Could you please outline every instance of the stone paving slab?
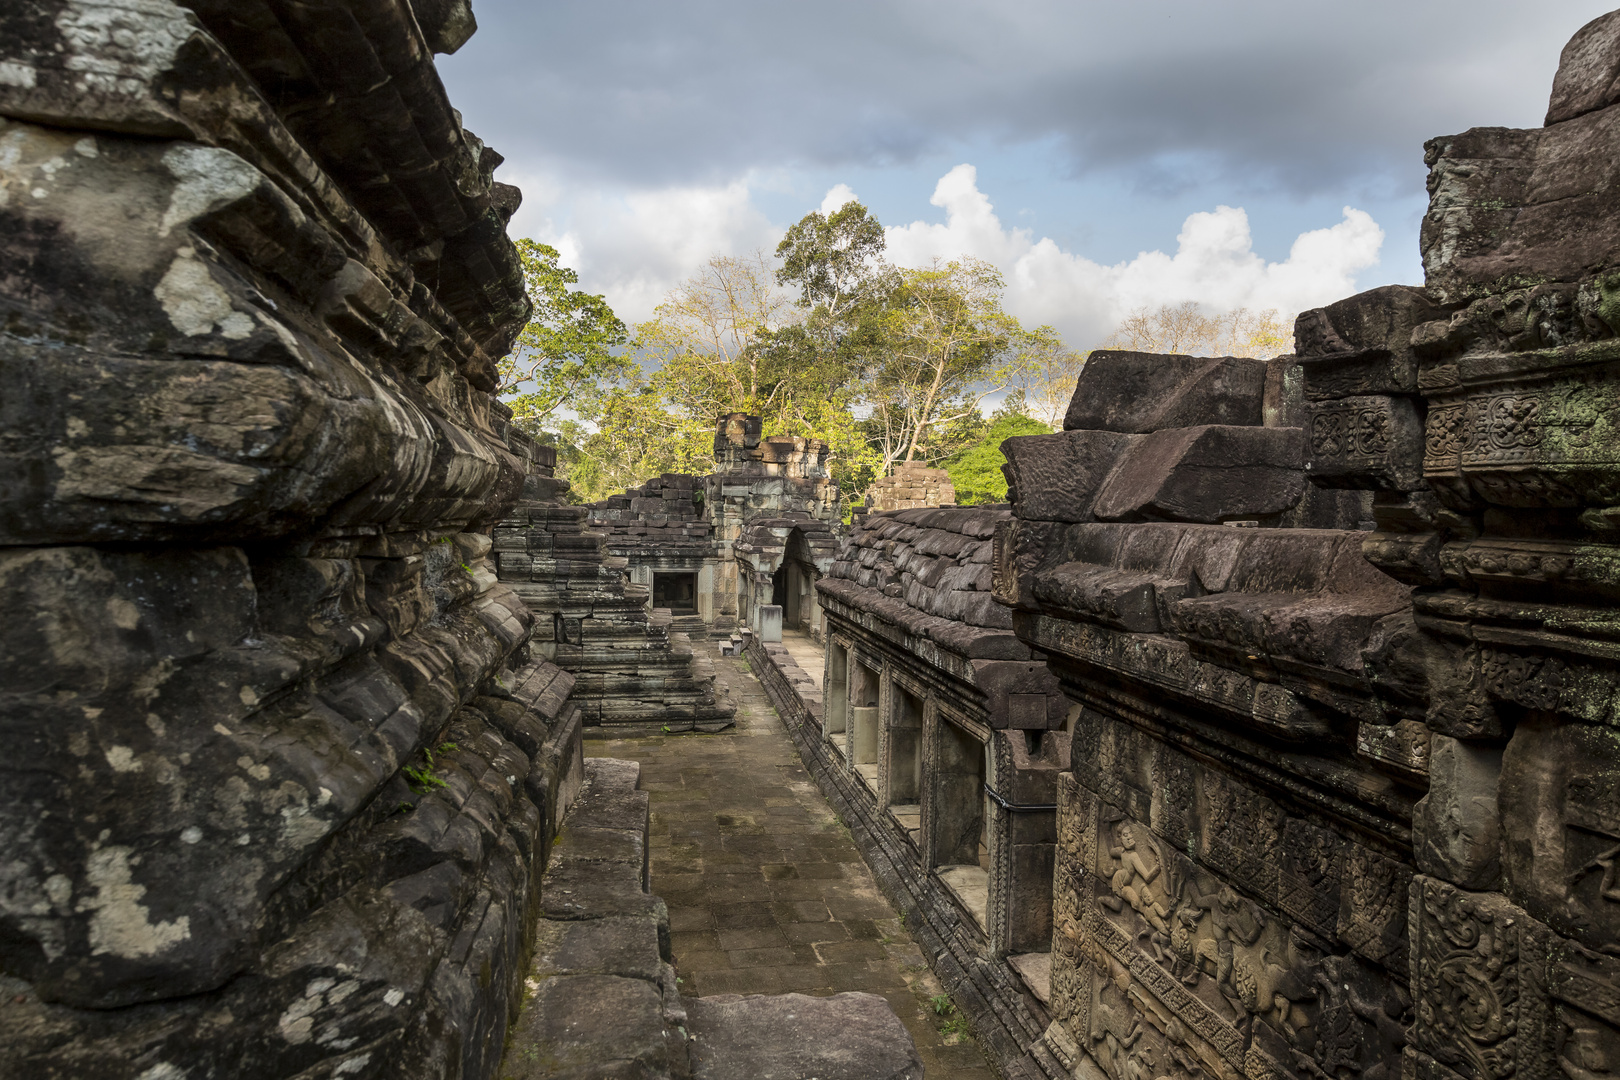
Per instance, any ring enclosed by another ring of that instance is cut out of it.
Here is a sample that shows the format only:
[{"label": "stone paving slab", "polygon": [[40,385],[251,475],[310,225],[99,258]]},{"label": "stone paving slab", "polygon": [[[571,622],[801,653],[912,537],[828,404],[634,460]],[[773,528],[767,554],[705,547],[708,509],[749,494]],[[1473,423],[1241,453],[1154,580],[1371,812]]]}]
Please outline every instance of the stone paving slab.
[{"label": "stone paving slab", "polygon": [[650,861],[652,890],[667,903],[672,953],[685,996],[800,993],[819,996],[858,990],[885,998],[912,1036],[929,1080],[991,1080],[994,1074],[970,1034],[957,1028],[955,1012],[936,1013],[931,999],[944,993],[902,923],[880,891],[850,837],[803,766],[764,691],[741,657],[717,660],[716,672],[738,706],[737,727],[716,735],[664,735],[591,741],[589,752],[642,763],[641,786],[651,800]]},{"label": "stone paving slab", "polygon": [[692,1042],[691,1055],[695,1080],[923,1080],[923,1066],[892,1009],[881,997],[850,992],[826,997],[791,994],[762,997],[712,996],[688,1002]]}]

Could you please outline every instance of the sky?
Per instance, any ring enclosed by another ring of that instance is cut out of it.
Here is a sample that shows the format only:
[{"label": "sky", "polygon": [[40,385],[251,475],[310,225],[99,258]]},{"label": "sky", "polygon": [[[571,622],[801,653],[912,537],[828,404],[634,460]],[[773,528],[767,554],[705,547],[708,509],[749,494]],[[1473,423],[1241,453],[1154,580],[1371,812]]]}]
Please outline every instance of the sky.
[{"label": "sky", "polygon": [[467,126],[507,158],[496,177],[525,191],[509,231],[557,246],[587,291],[603,293],[626,322],[645,320],[662,297],[714,256],[772,250],[789,224],[858,197],[887,228],[889,259],[904,266],[967,254],[996,263],[1008,280],[1006,307],[1027,325],[1053,324],[1076,349],[1097,346],[1128,311],[1191,300],[1214,312],[1242,306],[1291,314],[1385,283],[1422,283],[1417,231],[1426,205],[1423,140],[1480,126],[1539,127],[1562,44],[1616,0],[1339,0],[1106,0],[825,0],[812,4],[757,0],[473,1],[480,32],[437,67]]}]

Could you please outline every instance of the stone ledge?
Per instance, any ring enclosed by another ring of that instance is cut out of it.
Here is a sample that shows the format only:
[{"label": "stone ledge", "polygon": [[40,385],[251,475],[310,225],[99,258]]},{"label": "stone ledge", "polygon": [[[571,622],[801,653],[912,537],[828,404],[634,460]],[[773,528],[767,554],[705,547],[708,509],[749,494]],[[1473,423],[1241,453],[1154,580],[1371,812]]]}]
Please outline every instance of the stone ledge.
[{"label": "stone ledge", "polygon": [[1074,1075],[1047,1046],[1044,1034],[1049,1020],[1032,1009],[1022,976],[1006,962],[986,960],[977,953],[983,940],[976,928],[967,928],[955,902],[931,876],[915,873],[915,852],[903,828],[878,806],[864,786],[821,737],[822,703],[811,704],[793,690],[803,672],[784,648],[778,653],[756,640],[748,641],[745,654],[778,713],[805,766],[846,825],[880,888],[906,919],[907,928],[1005,1080],[1069,1080]]}]

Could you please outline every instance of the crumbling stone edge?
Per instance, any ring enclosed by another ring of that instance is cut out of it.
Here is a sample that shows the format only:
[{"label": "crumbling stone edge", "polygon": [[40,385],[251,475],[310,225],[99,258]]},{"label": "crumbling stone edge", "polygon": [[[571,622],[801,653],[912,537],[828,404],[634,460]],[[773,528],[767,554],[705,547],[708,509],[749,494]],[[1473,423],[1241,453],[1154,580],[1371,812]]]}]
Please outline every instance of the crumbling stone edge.
[{"label": "crumbling stone edge", "polygon": [[1004,961],[983,958],[958,908],[945,897],[926,888],[926,881],[907,865],[915,859],[900,832],[858,793],[859,780],[838,765],[822,737],[822,695],[799,689],[813,686],[783,645],[750,639],[743,653],[777,711],[804,764],[846,826],[884,895],[903,914],[908,930],[998,1072],[1006,1080],[1068,1080],[1073,1074],[1045,1044],[1046,1019],[1034,1013],[1016,976]]}]

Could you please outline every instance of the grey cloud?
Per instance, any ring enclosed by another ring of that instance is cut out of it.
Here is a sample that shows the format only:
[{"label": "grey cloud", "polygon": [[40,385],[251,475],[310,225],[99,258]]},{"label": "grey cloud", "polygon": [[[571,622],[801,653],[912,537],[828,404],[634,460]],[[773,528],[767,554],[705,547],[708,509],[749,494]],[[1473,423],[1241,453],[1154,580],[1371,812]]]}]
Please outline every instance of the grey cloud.
[{"label": "grey cloud", "polygon": [[524,0],[477,0],[480,34],[441,67],[472,127],[498,148],[569,175],[634,187],[721,181],[752,167],[822,167],[902,163],[969,143],[1056,140],[1073,170],[1118,169],[1163,189],[1216,173],[1299,194],[1343,189],[1347,180],[1420,172],[1421,140],[1478,124],[1538,123],[1561,44],[1607,5],[1579,0],[1538,0],[1532,14],[1521,0],[1371,0],[1355,5],[1297,0],[1218,4],[1197,0],[1095,3],[836,0],[819,4],[645,0],[535,4]]}]

